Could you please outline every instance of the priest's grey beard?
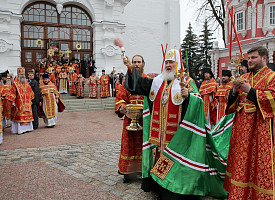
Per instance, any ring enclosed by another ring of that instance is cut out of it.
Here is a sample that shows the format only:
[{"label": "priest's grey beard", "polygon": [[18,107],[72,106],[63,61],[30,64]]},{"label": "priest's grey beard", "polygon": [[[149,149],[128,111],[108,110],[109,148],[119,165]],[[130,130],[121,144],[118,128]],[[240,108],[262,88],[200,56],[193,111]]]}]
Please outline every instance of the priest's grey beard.
[{"label": "priest's grey beard", "polygon": [[174,79],[175,73],[175,68],[173,71],[169,72],[167,72],[164,68],[164,72],[163,70],[162,75],[164,76],[164,80],[166,80],[170,81]]},{"label": "priest's grey beard", "polygon": [[25,83],[26,79],[25,77],[18,77],[18,81],[22,83]]},{"label": "priest's grey beard", "polygon": [[10,87],[12,85],[11,80],[7,80],[6,82]]}]

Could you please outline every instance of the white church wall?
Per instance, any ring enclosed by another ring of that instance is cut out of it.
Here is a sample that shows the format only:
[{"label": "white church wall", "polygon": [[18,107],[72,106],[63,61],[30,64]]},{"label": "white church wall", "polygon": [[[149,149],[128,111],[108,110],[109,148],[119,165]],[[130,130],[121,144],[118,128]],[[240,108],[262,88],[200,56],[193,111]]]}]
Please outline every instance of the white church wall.
[{"label": "white church wall", "polygon": [[[180,42],[180,33],[179,0],[160,1],[156,0],[63,0],[48,0],[46,1],[57,5],[58,11],[68,4],[78,5],[87,11],[92,18],[93,22],[92,26],[93,30],[93,55],[96,61],[97,71],[98,75],[103,68],[109,74],[115,66],[117,72],[126,72],[125,66],[123,66],[120,49],[113,44],[114,38],[120,37],[124,40],[126,52],[130,57],[135,54],[139,54],[143,55],[146,61],[146,73],[154,71],[160,72],[162,60],[162,53],[160,44],[168,43],[170,48],[179,48]],[[21,27],[22,13],[23,9],[31,3],[36,2],[33,0],[1,0],[0,9],[0,72],[4,71],[7,69],[16,75],[16,68],[21,65]]]},{"label": "white church wall", "polygon": [[[179,1],[177,0],[162,1],[154,0],[131,0],[131,2],[125,7],[121,22],[126,25],[125,32],[122,36],[124,42],[126,54],[130,57],[139,54],[143,56],[146,63],[144,71],[145,73],[152,72],[156,72],[160,73],[163,57],[162,55],[161,44],[169,44],[168,48],[180,48],[180,14]],[[124,73],[128,69],[124,66],[122,68]]]},{"label": "white church wall", "polygon": [[12,72],[11,73],[15,72],[17,67],[20,66],[21,60],[20,61],[21,55],[21,50],[20,39],[21,35],[20,26],[20,21],[21,15],[17,14],[15,14],[3,8],[1,8],[0,17],[0,61],[1,59],[0,66],[0,72],[4,71],[8,69]]}]

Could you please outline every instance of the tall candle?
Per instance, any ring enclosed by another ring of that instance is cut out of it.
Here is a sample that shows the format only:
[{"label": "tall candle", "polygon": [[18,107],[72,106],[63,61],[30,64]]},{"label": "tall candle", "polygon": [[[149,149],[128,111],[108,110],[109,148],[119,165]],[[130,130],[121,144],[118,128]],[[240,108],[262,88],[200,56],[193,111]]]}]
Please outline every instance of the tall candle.
[{"label": "tall candle", "polygon": [[174,49],[174,53],[175,63],[175,68],[176,74],[178,72],[177,69],[177,64],[176,55],[176,51]]}]

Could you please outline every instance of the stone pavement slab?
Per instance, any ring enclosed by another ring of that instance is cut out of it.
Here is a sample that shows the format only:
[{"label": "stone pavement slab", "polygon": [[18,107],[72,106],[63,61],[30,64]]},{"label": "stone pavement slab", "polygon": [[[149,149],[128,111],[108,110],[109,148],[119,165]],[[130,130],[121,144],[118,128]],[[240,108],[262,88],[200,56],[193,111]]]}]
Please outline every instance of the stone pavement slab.
[{"label": "stone pavement slab", "polygon": [[[120,140],[103,141],[88,143],[72,144],[56,146],[8,150],[2,150],[0,154],[0,199],[5,199],[6,195],[15,199],[29,199],[31,194],[33,199],[126,199],[156,199],[156,195],[152,193],[147,194],[140,189],[141,182],[122,184],[122,176],[117,173],[117,169],[119,153],[120,145]],[[25,192],[15,192],[23,190]],[[115,162],[108,162],[112,160]],[[12,188],[9,190],[6,188]],[[68,156],[73,155],[74,157]]]},{"label": "stone pavement slab", "polygon": [[21,135],[11,134],[10,132],[10,128],[6,129],[4,133],[4,141],[2,145],[0,145],[0,150],[9,149],[16,149],[38,147],[43,147],[60,145],[65,144],[77,144],[81,143],[97,141],[114,140],[121,138],[123,120],[121,120],[115,114],[113,110],[109,110],[105,111],[100,111],[78,112],[58,113],[57,125],[52,128],[46,128],[42,119],[39,120],[39,128],[31,132],[26,133]]},{"label": "stone pavement slab", "polygon": [[6,129],[4,135],[4,142],[0,147],[0,199],[5,199],[9,200],[13,199],[18,200],[24,199],[28,200],[43,199],[103,199],[152,200],[157,199],[156,194],[151,192],[147,193],[143,192],[140,188],[141,180],[126,184],[122,183],[123,176],[118,174],[118,161],[120,150],[120,140],[122,129],[122,121],[115,115],[113,111],[89,111],[91,112],[71,113],[60,113],[58,123],[54,128],[47,128],[43,127],[43,121],[40,121],[40,128],[32,132],[26,133],[22,135],[10,134],[10,129]]},{"label": "stone pavement slab", "polygon": [[86,183],[63,172],[57,169],[50,167],[42,162],[36,162],[32,163],[30,162],[28,163],[23,163],[3,165],[0,166],[0,172],[1,176],[0,181],[0,199],[4,200],[17,199],[62,199],[121,199],[118,195],[113,194],[104,191],[91,184]]}]

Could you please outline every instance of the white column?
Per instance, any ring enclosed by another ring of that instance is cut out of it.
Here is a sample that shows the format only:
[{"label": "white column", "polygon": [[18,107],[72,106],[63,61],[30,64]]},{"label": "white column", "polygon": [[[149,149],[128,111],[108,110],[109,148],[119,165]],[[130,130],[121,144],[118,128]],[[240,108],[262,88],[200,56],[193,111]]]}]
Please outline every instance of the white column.
[{"label": "white column", "polygon": [[16,74],[17,70],[16,71],[17,67],[21,66],[21,29],[20,30],[21,24],[20,26],[21,15],[17,15],[12,13],[8,11],[0,11],[0,61],[1,59],[0,66],[0,72],[9,69],[10,73]]},{"label": "white column", "polygon": [[252,7],[252,38],[255,38],[256,36],[256,13],[257,15],[256,11],[256,7]]},{"label": "white column", "polygon": [[272,41],[268,43],[268,50],[269,54],[268,59],[269,63],[273,63],[273,54],[275,50],[275,46],[274,41],[270,40]]}]

